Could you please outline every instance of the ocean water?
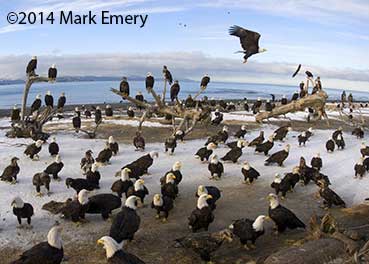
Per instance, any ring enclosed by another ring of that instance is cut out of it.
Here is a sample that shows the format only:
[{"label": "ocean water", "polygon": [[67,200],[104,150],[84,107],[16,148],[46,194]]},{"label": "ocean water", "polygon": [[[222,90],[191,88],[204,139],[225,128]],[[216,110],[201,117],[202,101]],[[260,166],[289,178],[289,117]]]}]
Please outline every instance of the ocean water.
[{"label": "ocean water", "polygon": [[[37,94],[42,94],[42,100],[48,89],[52,92],[55,102],[62,92],[65,92],[67,99],[67,104],[108,103],[119,103],[121,98],[109,91],[111,87],[115,88],[119,88],[119,81],[96,81],[94,82],[67,82],[50,84],[48,83],[41,83],[33,85],[28,98],[28,106],[32,103]],[[270,94],[275,94],[276,99],[280,98],[285,95],[289,98],[299,87],[277,85],[242,83],[231,83],[211,82],[204,93],[208,98],[223,99],[244,99],[242,98],[255,99],[259,97],[263,99],[271,98]],[[21,104],[22,96],[24,87],[23,83],[14,85],[0,85],[0,109],[10,108],[15,104]],[[181,87],[180,96],[181,100],[189,94],[195,95],[199,89],[199,82],[183,81],[179,83]],[[130,91],[131,95],[135,95],[138,91],[142,92],[146,100],[151,101],[151,97],[146,91],[144,81],[130,81]],[[351,91],[355,100],[364,101],[369,101],[369,92]],[[332,89],[325,89],[329,96],[329,100],[336,100],[340,98],[342,90]],[[161,95],[163,86],[163,81],[156,81],[154,89]],[[167,98],[169,96],[169,85],[168,88]],[[350,92],[346,91],[347,95]]]}]

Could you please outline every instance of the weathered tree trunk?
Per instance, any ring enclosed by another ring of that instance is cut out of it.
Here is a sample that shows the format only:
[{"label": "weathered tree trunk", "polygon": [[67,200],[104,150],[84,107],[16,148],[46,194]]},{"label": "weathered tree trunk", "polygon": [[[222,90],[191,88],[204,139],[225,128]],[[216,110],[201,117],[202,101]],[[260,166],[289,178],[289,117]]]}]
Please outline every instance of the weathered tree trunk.
[{"label": "weathered tree trunk", "polygon": [[299,111],[305,111],[306,108],[312,108],[318,113],[319,119],[323,116],[327,118],[325,111],[325,106],[327,97],[328,98],[327,94],[323,91],[320,91],[312,95],[309,95],[305,97],[295,101],[290,102],[289,104],[283,105],[276,107],[270,112],[261,112],[257,114],[255,118],[257,122],[261,122],[266,119],[274,117],[279,117],[280,115],[284,115],[288,113],[291,113]]}]

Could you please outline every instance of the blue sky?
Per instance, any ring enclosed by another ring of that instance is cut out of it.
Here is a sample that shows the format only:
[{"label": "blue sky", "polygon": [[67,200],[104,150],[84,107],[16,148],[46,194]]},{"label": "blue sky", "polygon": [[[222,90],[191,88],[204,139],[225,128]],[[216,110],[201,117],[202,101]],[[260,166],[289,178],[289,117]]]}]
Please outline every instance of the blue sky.
[{"label": "blue sky", "polygon": [[[297,80],[291,80],[290,75],[298,63],[318,74],[332,87],[360,89],[369,89],[369,1],[364,0],[348,1],[339,0],[283,1],[268,0],[260,1],[256,0],[182,1],[108,0],[101,1],[93,0],[66,1],[62,0],[34,0],[12,1],[0,0],[1,7],[0,14],[0,78],[18,78],[23,76],[24,66],[32,55],[39,55],[40,69],[47,68],[49,63],[56,62],[61,73],[65,75],[116,75],[143,74],[146,69],[159,74],[162,64],[167,64],[177,74],[178,78],[198,78],[208,71],[216,80],[235,81],[249,81],[291,84]],[[6,21],[6,14],[11,11],[58,12],[62,10],[84,13],[92,10],[95,14],[105,9],[117,14],[150,14],[146,26],[142,29],[133,25],[57,25],[9,26]],[[234,24],[260,32],[262,36],[260,45],[269,51],[252,57],[246,66],[242,64],[242,55],[232,53],[240,48],[238,39],[227,34],[228,28]]]}]

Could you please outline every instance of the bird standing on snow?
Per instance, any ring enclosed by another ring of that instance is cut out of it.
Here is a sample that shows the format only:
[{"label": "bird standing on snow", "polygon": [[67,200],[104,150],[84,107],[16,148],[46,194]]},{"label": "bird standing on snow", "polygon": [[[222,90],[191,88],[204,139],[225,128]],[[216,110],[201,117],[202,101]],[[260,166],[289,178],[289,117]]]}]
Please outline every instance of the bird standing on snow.
[{"label": "bird standing on snow", "polygon": [[239,158],[242,156],[242,148],[246,146],[247,146],[248,143],[246,141],[242,140],[238,140],[237,145],[236,147],[232,149],[228,152],[227,152],[225,156],[221,158],[221,160],[226,161],[232,161],[233,163],[237,163]]},{"label": "bird standing on snow", "polygon": [[206,161],[208,161],[210,156],[213,152],[213,150],[217,147],[215,143],[211,142],[205,147],[200,148],[196,153],[194,157],[199,159],[203,162],[206,158]]},{"label": "bird standing on snow", "polygon": [[117,154],[119,151],[119,146],[117,142],[115,141],[113,136],[109,136],[108,141],[110,150],[111,150],[113,155],[117,155]]},{"label": "bird standing on snow", "polygon": [[55,157],[55,161],[48,166],[48,167],[43,171],[49,175],[52,175],[54,180],[56,180],[60,181],[60,176],[59,178],[58,174],[62,169],[64,166],[63,161],[62,163],[60,155],[56,155]]},{"label": "bird standing on snow", "polygon": [[314,168],[319,171],[320,171],[321,167],[322,169],[323,164],[322,160],[320,156],[320,153],[317,153],[312,159],[310,165],[311,163],[312,168]]},{"label": "bird standing on snow", "polygon": [[366,169],[364,163],[364,159],[362,156],[359,161],[355,164],[354,168],[355,172],[355,177],[356,179],[359,174],[360,178],[362,178],[366,171]]},{"label": "bird standing on snow", "polygon": [[95,164],[95,161],[92,155],[93,152],[90,150],[89,150],[85,152],[85,156],[81,159],[80,166],[83,173],[84,174],[88,173],[87,172],[91,167],[94,162]]},{"label": "bird standing on snow", "polygon": [[157,213],[156,215],[156,219],[159,219],[160,217],[160,213],[163,212],[164,214],[162,222],[166,222],[169,214],[169,212],[173,207],[173,199],[167,196],[162,195],[158,194],[155,194],[152,201],[151,208],[155,209]]},{"label": "bird standing on snow", "polygon": [[259,136],[254,139],[250,142],[248,146],[250,147],[252,146],[256,146],[262,143],[263,143],[264,139],[264,131],[260,131],[260,132]]},{"label": "bird standing on snow", "polygon": [[269,202],[269,216],[274,222],[276,226],[275,229],[276,229],[276,233],[279,233],[284,232],[287,228],[292,229],[301,228],[305,229],[305,225],[301,220],[297,218],[295,214],[287,208],[280,205],[277,195],[273,194],[269,194],[267,198],[268,198]]},{"label": "bird standing on snow", "polygon": [[13,213],[17,218],[19,225],[19,227],[23,227],[22,224],[22,218],[26,218],[28,226],[31,227],[31,218],[34,214],[34,210],[32,205],[28,203],[23,202],[23,201],[20,197],[16,197],[12,200],[11,205],[13,208]]},{"label": "bird standing on snow", "polygon": [[94,163],[93,165],[92,163],[90,170],[87,171],[86,175],[86,179],[93,184],[98,188],[99,188],[99,182],[101,178],[101,175],[99,171],[98,172],[98,167],[96,163]]},{"label": "bird standing on snow", "polygon": [[193,210],[189,218],[188,217],[189,222],[188,224],[193,233],[195,233],[199,230],[203,228],[207,231],[209,226],[214,220],[214,216],[210,207],[207,201],[212,198],[212,196],[208,194],[202,194],[198,199],[196,209]]},{"label": "bird standing on snow", "polygon": [[319,188],[319,194],[322,199],[323,197],[323,203],[325,207],[325,209],[331,208],[332,206],[333,205],[343,207],[343,208],[346,207],[345,203],[334,191],[329,188],[327,183],[323,180],[319,180],[317,184]]},{"label": "bird standing on snow", "polygon": [[331,137],[326,143],[326,148],[327,152],[333,152],[335,149],[335,143],[333,139]]},{"label": "bird standing on snow", "polygon": [[111,226],[109,236],[113,238],[116,242],[120,244],[120,249],[124,241],[129,240],[129,241],[133,240],[135,234],[139,228],[140,224],[140,217],[138,216],[136,211],[137,207],[137,203],[140,198],[135,196],[131,196],[126,199],[125,204],[122,208],[120,212],[114,218]]},{"label": "bird standing on snow", "polygon": [[71,188],[72,188],[76,191],[77,195],[78,195],[81,190],[85,190],[90,191],[97,189],[100,187],[86,179],[82,178],[67,178],[65,182],[66,185],[68,189]]},{"label": "bird standing on snow", "polygon": [[273,134],[275,135],[274,138],[275,141],[283,141],[286,136],[287,136],[288,132],[292,131],[292,128],[289,126],[283,126],[281,127],[276,130],[275,130]]},{"label": "bird standing on snow", "polygon": [[23,252],[19,259],[11,263],[13,264],[34,263],[55,264],[59,264],[62,262],[64,255],[61,236],[62,226],[58,225],[52,227],[48,233],[46,242],[42,242],[34,246],[30,249]]},{"label": "bird standing on snow", "polygon": [[49,82],[55,82],[55,81],[57,77],[57,72],[56,65],[54,64],[52,64],[50,68],[48,70],[48,76]]},{"label": "bird standing on snow", "polygon": [[[269,218],[263,215],[259,215],[255,220],[252,220],[245,218],[233,221],[233,222],[229,227],[230,230],[232,230],[233,234],[239,237],[241,243],[244,247],[247,250],[251,249],[249,248],[255,249],[255,243],[258,238],[263,235],[265,231],[264,228],[264,221],[268,219]],[[251,245],[248,245],[248,242],[251,242]]]},{"label": "bird standing on snow", "polygon": [[145,183],[143,179],[140,179],[136,180],[132,188],[131,186],[127,192],[128,197],[130,196],[134,196],[139,197],[142,204],[144,204],[144,198],[150,193],[144,184]]},{"label": "bird standing on snow", "polygon": [[207,201],[208,204],[211,209],[214,210],[216,209],[216,201],[220,199],[221,197],[221,192],[217,187],[213,186],[209,186],[199,185],[197,191],[195,195],[196,197],[200,197],[201,195],[206,194],[211,195],[211,198],[208,198]]},{"label": "bird standing on snow", "polygon": [[337,138],[335,142],[336,142],[337,147],[338,151],[339,149],[343,150],[345,147],[345,142],[343,138],[342,134],[338,134]]},{"label": "bird standing on snow", "polygon": [[243,51],[238,52],[240,53],[244,53],[244,59],[243,63],[247,63],[248,58],[256,54],[261,53],[266,51],[266,49],[264,48],[260,48],[259,45],[259,40],[261,36],[259,33],[245,29],[236,25],[230,27],[229,32],[230,35],[236,36],[240,38],[240,42],[243,49]]},{"label": "bird standing on snow", "polygon": [[298,137],[298,142],[300,147],[302,143],[303,145],[304,147],[306,143],[306,142],[308,139],[307,134],[306,136],[306,132],[302,132]]},{"label": "bird standing on snow", "polygon": [[286,160],[289,154],[290,146],[291,145],[287,144],[284,149],[273,154],[265,161],[265,165],[268,165],[272,163],[276,163],[280,166],[282,166],[284,161]]},{"label": "bird standing on snow", "polygon": [[126,199],[128,196],[127,191],[128,193],[129,188],[133,186],[133,182],[130,180],[129,173],[131,173],[131,170],[128,168],[123,168],[121,171],[121,178],[113,183],[111,187],[112,192],[114,192],[118,194],[118,197],[122,198],[122,194],[125,193]]},{"label": "bird standing on snow", "polygon": [[35,71],[37,68],[37,56],[33,56],[31,60],[29,62],[26,68],[26,73],[28,77],[35,76],[37,76],[35,72]]},{"label": "bird standing on snow", "polygon": [[165,176],[166,178],[165,185],[164,183],[161,187],[161,194],[164,196],[170,197],[173,200],[175,200],[178,194],[178,187],[176,183],[175,182],[176,177],[175,176],[173,173],[169,173]]},{"label": "bird standing on snow", "polygon": [[0,180],[3,181],[9,182],[15,184],[17,181],[17,176],[20,171],[20,169],[17,162],[19,160],[17,157],[13,157],[11,160],[11,164],[6,167],[0,177]]},{"label": "bird standing on snow", "polygon": [[262,143],[263,144],[256,145],[255,152],[264,153],[265,156],[267,156],[270,150],[273,148],[274,144],[274,135],[271,135],[266,142]]},{"label": "bird standing on snow", "polygon": [[88,196],[89,192],[85,189],[81,189],[77,194],[77,198],[68,203],[67,204],[62,210],[61,213],[63,218],[73,220],[71,221],[75,223],[79,224],[78,223],[86,221],[85,218],[85,214],[88,208],[88,204],[89,200]]},{"label": "bird standing on snow", "polygon": [[27,146],[26,150],[24,152],[25,155],[29,157],[33,160],[38,160],[39,158],[38,154],[41,150],[43,142],[42,140],[37,140],[37,141]]},{"label": "bird standing on snow", "polygon": [[366,146],[365,142],[362,142],[360,150],[360,152],[363,157],[368,156],[369,156],[369,146]]},{"label": "bird standing on snow", "polygon": [[166,176],[170,173],[174,174],[175,178],[174,181],[177,186],[180,182],[181,182],[183,177],[181,171],[180,171],[182,167],[182,163],[180,161],[176,161],[173,165],[171,170],[167,172],[166,172],[164,176],[160,178],[160,181],[161,185],[164,185],[166,181]]},{"label": "bird standing on snow", "polygon": [[276,195],[279,195],[280,191],[282,194],[281,199],[285,199],[287,192],[291,190],[292,188],[288,179],[289,178],[284,178],[282,179],[279,173],[275,173],[275,178],[271,185],[271,189],[272,187],[275,191]]},{"label": "bird standing on snow", "polygon": [[243,183],[248,184],[252,184],[260,175],[260,173],[252,167],[251,167],[247,161],[245,161],[243,166],[241,170],[242,173],[244,177],[244,179]]},{"label": "bird standing on snow", "polygon": [[145,264],[145,262],[140,259],[136,256],[132,254],[126,252],[122,250],[121,245],[118,244],[112,237],[108,236],[104,236],[97,241],[97,244],[103,245],[104,249],[106,250],[106,254],[107,262],[112,264],[114,263],[119,264],[117,263],[137,264]]},{"label": "bird standing on snow", "polygon": [[88,201],[86,213],[91,214],[99,214],[102,216],[103,220],[107,220],[111,214],[113,210],[114,210],[121,207],[122,202],[120,198],[113,194],[109,193],[101,193],[96,195],[90,196]]},{"label": "bird standing on snow", "polygon": [[33,177],[32,182],[33,184],[36,188],[36,192],[37,192],[36,196],[43,196],[43,194],[41,192],[41,186],[45,186],[48,196],[50,193],[50,182],[51,180],[49,174],[48,174],[45,172],[39,172],[41,173],[36,173]]},{"label": "bird standing on snow", "polygon": [[53,136],[51,143],[49,145],[48,149],[51,156],[54,156],[58,154],[59,152],[59,146],[56,142],[56,138],[54,137]]},{"label": "bird standing on snow", "polygon": [[210,162],[208,166],[208,169],[211,175],[210,179],[212,179],[219,180],[224,172],[224,167],[222,163],[218,160],[218,156],[217,155],[213,155],[211,158]]},{"label": "bird standing on snow", "polygon": [[245,125],[242,125],[240,129],[235,133],[235,137],[239,139],[241,138],[243,139],[247,132],[246,127]]},{"label": "bird standing on snow", "polygon": [[99,153],[96,159],[96,162],[100,165],[104,165],[109,164],[111,158],[113,153],[111,149],[110,150],[110,146],[109,142],[106,142],[105,145],[104,149],[101,151]]},{"label": "bird standing on snow", "polygon": [[133,140],[133,145],[135,146],[135,150],[138,151],[143,151],[145,148],[145,139],[142,137],[141,132],[137,131],[136,134],[136,135]]},{"label": "bird standing on snow", "polygon": [[360,137],[360,139],[364,138],[364,129],[363,131],[362,127],[358,127],[356,128],[352,131],[352,135],[354,135],[359,139]]},{"label": "bird standing on snow", "polygon": [[47,94],[45,96],[44,101],[45,99],[45,104],[48,108],[49,105],[52,109],[54,105],[54,99],[52,95],[51,96],[51,91],[47,91]]}]

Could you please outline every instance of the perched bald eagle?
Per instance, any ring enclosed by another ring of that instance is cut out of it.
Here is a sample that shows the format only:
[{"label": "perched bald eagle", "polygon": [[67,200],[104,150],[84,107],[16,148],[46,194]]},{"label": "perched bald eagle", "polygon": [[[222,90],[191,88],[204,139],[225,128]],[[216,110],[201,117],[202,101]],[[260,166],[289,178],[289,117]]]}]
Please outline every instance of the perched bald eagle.
[{"label": "perched bald eagle", "polygon": [[51,64],[53,65],[49,68],[48,72],[48,76],[49,82],[54,82],[56,80],[57,74],[57,70],[55,64]]},{"label": "perched bald eagle", "polygon": [[11,120],[12,122],[16,122],[20,120],[20,109],[16,106],[18,105],[14,105],[14,106],[11,112]]},{"label": "perched bald eagle", "polygon": [[178,95],[180,91],[180,86],[178,80],[175,80],[173,85],[171,86],[170,91],[170,97],[172,102],[176,99],[178,99]]},{"label": "perched bald eagle", "polygon": [[154,79],[153,75],[149,72],[149,74],[148,72],[145,80],[145,84],[147,91],[151,91],[149,90],[153,89],[155,80]]},{"label": "perched bald eagle", "polygon": [[55,160],[55,161],[48,166],[47,167],[47,168],[43,171],[49,175],[52,175],[54,180],[60,180],[58,173],[63,169],[64,165],[62,161],[60,155],[56,155]]},{"label": "perched bald eagle", "polygon": [[276,195],[282,194],[281,198],[284,199],[285,199],[287,192],[291,190],[292,188],[292,187],[289,180],[286,178],[284,178],[282,179],[279,173],[275,173],[275,178],[271,185],[271,189],[272,187],[275,191]]},{"label": "perched bald eagle", "polygon": [[228,152],[227,152],[225,156],[221,158],[221,160],[226,161],[232,161],[233,163],[237,163],[238,159],[242,156],[242,149],[245,145],[246,147],[246,142],[243,140],[238,140],[237,145],[236,147],[232,149]]},{"label": "perched bald eagle", "polygon": [[281,127],[280,127],[276,130],[275,130],[273,134],[274,136],[274,140],[276,141],[280,140],[278,141],[283,141],[286,136],[287,136],[288,132],[292,131],[292,128],[289,126],[283,126]]},{"label": "perched bald eagle", "polygon": [[[255,220],[251,220],[247,218],[244,218],[233,221],[233,222],[229,227],[231,231],[232,229],[233,234],[239,237],[241,243],[244,247],[247,250],[256,248],[255,243],[258,238],[263,235],[265,231],[264,228],[264,222],[267,218],[267,217],[263,215],[259,215]],[[249,248],[248,242],[252,242]]]},{"label": "perched bald eagle", "polygon": [[33,56],[31,60],[29,62],[26,68],[26,72],[27,76],[37,76],[35,72],[35,71],[37,68],[37,56]]},{"label": "perched bald eagle", "polygon": [[122,244],[123,241],[128,240],[133,240],[135,234],[139,228],[140,224],[140,218],[136,212],[137,207],[137,203],[140,198],[135,196],[131,196],[126,199],[125,204],[122,208],[120,212],[114,217],[110,230],[109,236],[113,238],[117,243]]},{"label": "perched bald eagle", "polygon": [[210,78],[208,74],[206,74],[201,80],[201,82],[200,87],[204,89],[205,88],[206,88],[210,81]]},{"label": "perched bald eagle", "polygon": [[133,140],[133,144],[135,147],[137,151],[143,151],[145,148],[145,140],[142,136],[140,132],[136,132],[136,135]]},{"label": "perched bald eagle", "polygon": [[236,36],[240,38],[240,42],[243,49],[244,50],[239,52],[244,54],[244,62],[242,63],[247,63],[248,58],[258,53],[266,52],[266,48],[260,48],[259,45],[259,40],[261,36],[259,33],[245,29],[236,25],[230,27],[229,32],[230,35]]},{"label": "perched bald eagle", "polygon": [[[135,161],[131,163],[131,165],[136,166],[138,166],[143,172],[143,174],[148,173],[148,170],[152,165],[155,158],[158,158],[159,154],[157,153],[159,152],[153,151],[148,154],[141,157]],[[139,176],[141,176],[140,174]]]},{"label": "perched bald eagle", "polygon": [[129,96],[130,93],[130,89],[129,84],[127,80],[127,77],[123,77],[121,82],[120,83],[120,92],[124,94],[125,96]]},{"label": "perched bald eagle", "polygon": [[53,227],[52,227],[48,233],[47,238],[47,242],[42,242],[34,246],[30,249],[22,253],[22,254],[18,260],[12,262],[12,264],[36,263],[51,264],[58,264],[62,262],[64,255],[62,244],[61,233],[62,227],[58,225]]},{"label": "perched bald eagle", "polygon": [[167,172],[166,172],[164,176],[160,178],[160,181],[161,185],[164,185],[166,181],[166,176],[170,173],[172,173],[175,177],[174,181],[177,186],[180,182],[181,182],[183,177],[181,172],[182,164],[180,161],[176,161],[173,165],[171,170]]},{"label": "perched bald eagle", "polygon": [[65,105],[66,103],[66,99],[64,91],[62,94],[61,92],[61,96],[58,98],[57,107],[58,109],[62,109]]},{"label": "perched bald eagle", "polygon": [[99,106],[97,106],[95,112],[95,124],[97,125],[101,123],[102,121],[102,114],[101,110]]},{"label": "perched bald eagle", "polygon": [[172,155],[173,155],[174,151],[177,146],[176,138],[174,136],[170,136],[170,137],[166,139],[164,144],[165,146],[165,151],[167,154],[168,150],[170,150],[169,154]]},{"label": "perched bald eagle", "polygon": [[46,107],[47,106],[50,106],[52,109],[54,105],[54,99],[52,95],[51,96],[51,91],[47,91],[47,93],[44,98],[45,102]]},{"label": "perched bald eagle", "polygon": [[0,177],[0,180],[13,183],[16,183],[17,179],[17,176],[20,171],[20,169],[17,162],[19,160],[17,157],[13,157],[11,160],[11,164],[6,167]]},{"label": "perched bald eagle", "polygon": [[106,105],[105,111],[105,115],[108,117],[112,117],[113,115],[113,110],[111,106],[112,105]]},{"label": "perched bald eagle", "polygon": [[77,195],[81,190],[85,189],[86,190],[91,191],[95,189],[99,189],[99,186],[92,182],[86,179],[82,178],[74,178],[76,179],[71,178],[67,178],[65,182],[67,187],[68,188],[72,188],[76,191]]},{"label": "perched bald eagle", "polygon": [[175,240],[176,242],[175,247],[177,248],[182,247],[193,250],[197,254],[200,256],[201,260],[210,263],[211,258],[211,254],[217,250],[222,245],[224,241],[232,242],[233,238],[232,233],[228,230],[223,230],[221,231],[212,233],[204,232],[199,233],[195,234],[190,234],[185,237],[179,238]]},{"label": "perched bald eagle", "polygon": [[28,203],[23,202],[23,201],[20,197],[16,197],[12,200],[11,205],[13,208],[13,214],[16,216],[20,227],[22,227],[22,218],[26,218],[27,219],[27,223],[30,227],[31,223],[31,218],[34,214],[34,210],[32,205]]},{"label": "perched bald eagle", "polygon": [[132,254],[125,252],[121,249],[121,245],[116,242],[112,237],[108,236],[104,236],[97,241],[97,243],[103,245],[103,246],[106,251],[107,262],[113,264],[120,264],[124,263],[131,264],[145,264],[145,262],[140,259],[136,256]]},{"label": "perched bald eagle", "polygon": [[247,132],[246,127],[245,125],[242,125],[240,129],[235,133],[235,137],[239,139],[241,138],[243,139]]},{"label": "perched bald eagle", "polygon": [[39,110],[42,104],[41,97],[41,95],[37,95],[35,100],[34,101],[31,106],[31,113],[32,113]]},{"label": "perched bald eagle", "polygon": [[305,229],[305,224],[299,219],[296,216],[293,212],[286,208],[281,205],[280,204],[278,198],[275,194],[269,194],[268,196],[269,204],[270,202],[269,209],[269,217],[275,222],[276,226],[276,232],[284,232],[287,228],[292,229],[301,228]]},{"label": "perched bald eagle", "polygon": [[163,72],[164,79],[167,81],[168,81],[169,85],[171,85],[173,81],[173,78],[171,73],[168,69],[167,66],[164,65],[163,68],[162,72]]},{"label": "perched bald eagle", "polygon": [[156,218],[159,219],[160,217],[160,213],[163,212],[164,214],[162,222],[166,222],[169,215],[169,211],[173,209],[173,199],[170,197],[164,195],[156,194],[155,194],[153,198],[153,200],[150,207],[156,210]]}]

